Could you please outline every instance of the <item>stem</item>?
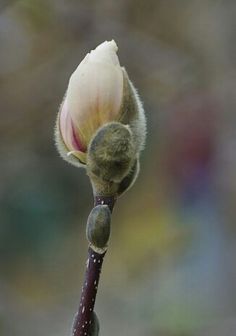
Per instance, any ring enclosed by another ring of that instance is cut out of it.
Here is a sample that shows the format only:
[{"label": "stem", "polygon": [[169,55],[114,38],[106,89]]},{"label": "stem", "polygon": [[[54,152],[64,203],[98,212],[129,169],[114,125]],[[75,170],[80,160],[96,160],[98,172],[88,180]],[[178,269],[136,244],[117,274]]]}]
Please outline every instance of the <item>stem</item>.
[{"label": "stem", "polygon": [[[92,319],[93,313],[96,297],[100,275],[102,267],[103,260],[106,252],[100,254],[96,252],[89,246],[88,253],[88,258],[86,264],[86,269],[83,287],[82,286],[82,290],[79,307],[74,320],[72,334],[74,336],[89,336],[89,329],[92,323]],[[95,196],[94,201],[94,206],[102,204],[107,204],[111,212],[112,212],[116,200],[114,197],[102,196]]]},{"label": "stem", "polygon": [[105,253],[101,254],[95,253],[90,247],[88,250],[88,257],[86,270],[84,283],[82,289],[81,297],[79,306],[78,311],[75,317],[73,328],[73,336],[88,335],[89,328],[92,322],[92,314],[94,307],[100,275],[103,260]]},{"label": "stem", "polygon": [[112,213],[113,209],[113,208],[115,204],[116,200],[117,199],[113,196],[95,196],[94,199],[94,206],[99,205],[108,205],[109,208]]}]

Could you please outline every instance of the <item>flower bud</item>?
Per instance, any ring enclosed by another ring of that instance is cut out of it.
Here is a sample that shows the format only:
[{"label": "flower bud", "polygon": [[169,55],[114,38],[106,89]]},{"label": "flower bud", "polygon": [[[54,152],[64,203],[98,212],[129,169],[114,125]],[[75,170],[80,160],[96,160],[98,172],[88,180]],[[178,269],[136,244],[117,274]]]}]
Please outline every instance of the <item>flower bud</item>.
[{"label": "flower bud", "polygon": [[[128,125],[133,148],[132,159],[129,165],[129,169],[133,164],[134,160],[138,158],[145,141],[146,126],[143,108],[137,93],[129,79],[125,69],[121,67],[116,53],[118,49],[116,43],[112,40],[101,44],[94,50],[89,53],[79,65],[70,78],[68,88],[61,106],[57,119],[55,136],[58,149],[63,158],[69,162],[77,166],[86,166],[88,158],[88,151],[90,144],[98,130],[109,123],[114,122],[118,122],[124,125]],[[104,153],[109,149],[104,147]]]}]

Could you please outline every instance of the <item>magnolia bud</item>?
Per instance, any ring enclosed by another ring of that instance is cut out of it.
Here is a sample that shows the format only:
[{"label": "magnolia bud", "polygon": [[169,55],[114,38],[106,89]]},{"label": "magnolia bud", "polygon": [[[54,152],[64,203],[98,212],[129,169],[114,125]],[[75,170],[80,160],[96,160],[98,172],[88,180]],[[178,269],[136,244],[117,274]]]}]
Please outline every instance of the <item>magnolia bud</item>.
[{"label": "magnolia bud", "polygon": [[97,205],[97,206],[93,208],[89,215],[87,223],[86,233],[88,241],[89,241],[94,249],[102,249],[106,248],[109,238],[110,234],[111,214],[111,213],[108,206],[106,205]]},{"label": "magnolia bud", "polygon": [[136,157],[144,145],[146,128],[143,108],[135,89],[129,79],[125,69],[120,66],[116,52],[118,49],[116,43],[113,41],[103,43],[89,53],[79,65],[71,77],[65,97],[61,105],[56,125],[56,143],[59,151],[63,158],[69,162],[77,166],[85,166],[87,163],[87,153],[89,145],[97,130],[104,125],[110,122],[116,121],[129,126],[133,136]]},{"label": "magnolia bud", "polygon": [[124,68],[121,67],[116,53],[118,49],[114,41],[106,41],[90,52],[79,65],[70,78],[69,85],[57,117],[55,135],[57,147],[62,157],[72,165],[86,167],[92,183],[95,194],[119,195],[125,191],[124,185],[130,187],[134,182],[138,174],[139,160],[140,153],[144,146],[146,134],[146,122],[143,108],[137,93]]}]

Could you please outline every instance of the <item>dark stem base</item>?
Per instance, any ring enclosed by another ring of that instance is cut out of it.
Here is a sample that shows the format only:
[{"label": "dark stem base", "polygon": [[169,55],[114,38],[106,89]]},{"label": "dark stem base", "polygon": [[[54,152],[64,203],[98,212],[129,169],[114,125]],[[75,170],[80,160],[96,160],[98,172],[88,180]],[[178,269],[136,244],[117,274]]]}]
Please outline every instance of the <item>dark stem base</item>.
[{"label": "dark stem base", "polygon": [[85,278],[83,286],[82,291],[79,308],[74,320],[73,331],[72,335],[75,336],[89,335],[89,329],[92,322],[92,314],[94,307],[100,275],[102,266],[103,260],[105,253],[101,254],[96,253],[89,247]]},{"label": "dark stem base", "polygon": [[[86,270],[84,282],[81,295],[79,307],[74,320],[72,334],[74,336],[89,336],[89,330],[92,323],[93,313],[96,297],[100,275],[104,256],[106,252],[102,254],[97,253],[89,246],[88,253],[88,257],[86,265]],[[101,204],[108,205],[111,212],[112,212],[115,202],[115,198],[113,197],[95,196],[94,203],[95,206]]]}]

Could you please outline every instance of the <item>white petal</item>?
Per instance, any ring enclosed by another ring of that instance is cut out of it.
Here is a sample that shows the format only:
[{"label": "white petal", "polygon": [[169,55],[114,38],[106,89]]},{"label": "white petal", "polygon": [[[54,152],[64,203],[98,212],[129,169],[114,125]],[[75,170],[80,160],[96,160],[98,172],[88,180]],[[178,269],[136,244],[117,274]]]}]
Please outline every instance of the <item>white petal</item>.
[{"label": "white petal", "polygon": [[116,54],[117,47],[114,41],[109,42],[104,42],[88,55],[85,58],[80,64],[70,78],[66,99],[72,120],[76,127],[84,139],[92,136],[95,130],[103,124],[110,121],[117,120],[118,118],[123,96],[123,76],[121,67],[120,67],[118,58]]}]

